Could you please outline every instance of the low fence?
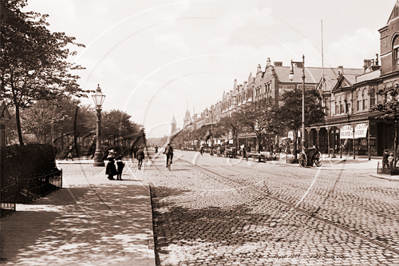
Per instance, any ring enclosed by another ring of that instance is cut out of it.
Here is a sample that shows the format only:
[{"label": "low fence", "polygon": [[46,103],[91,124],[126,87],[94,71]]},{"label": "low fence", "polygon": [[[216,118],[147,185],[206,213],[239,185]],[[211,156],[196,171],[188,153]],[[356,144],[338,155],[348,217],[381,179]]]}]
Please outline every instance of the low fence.
[{"label": "low fence", "polygon": [[62,170],[57,170],[50,173],[43,175],[25,179],[21,181],[18,196],[16,200],[20,203],[27,203],[47,194],[57,189],[62,187]]},{"label": "low fence", "polygon": [[56,170],[50,173],[25,179],[21,179],[20,181],[11,183],[6,186],[1,188],[1,216],[12,211],[15,211],[16,203],[27,203],[54,191],[55,190],[62,187],[62,170]]},{"label": "low fence", "polygon": [[17,183],[13,182],[4,187],[1,188],[1,216],[2,216],[8,213],[16,210],[16,205],[17,187]]}]

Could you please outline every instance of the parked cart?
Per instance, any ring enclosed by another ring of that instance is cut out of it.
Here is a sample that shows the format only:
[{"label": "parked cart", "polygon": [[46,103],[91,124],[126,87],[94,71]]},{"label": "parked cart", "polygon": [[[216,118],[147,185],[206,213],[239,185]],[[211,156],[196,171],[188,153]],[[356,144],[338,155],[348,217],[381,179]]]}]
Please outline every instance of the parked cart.
[{"label": "parked cart", "polygon": [[299,153],[298,159],[300,167],[313,166],[314,163],[317,167],[320,167],[322,164],[321,158],[321,154],[317,148],[313,147],[311,148],[307,148]]}]

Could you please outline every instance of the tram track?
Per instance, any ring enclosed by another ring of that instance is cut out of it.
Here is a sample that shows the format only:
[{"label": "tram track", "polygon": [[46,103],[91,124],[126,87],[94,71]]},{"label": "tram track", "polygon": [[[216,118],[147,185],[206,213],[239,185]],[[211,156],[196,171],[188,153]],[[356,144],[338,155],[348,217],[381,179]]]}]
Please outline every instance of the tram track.
[{"label": "tram track", "polygon": [[[363,240],[383,248],[392,252],[399,255],[399,249],[394,248],[378,239],[378,237],[374,238],[371,238],[355,231],[356,229],[344,225],[331,220],[318,214],[317,211],[311,212],[307,210],[300,208],[296,207],[294,203],[287,202],[274,196],[267,192],[258,189],[252,186],[246,186],[246,190],[247,189],[260,194],[264,197],[284,205],[290,208],[290,210],[294,210],[304,215],[310,219],[316,219],[327,224],[344,231],[351,235],[359,238]],[[229,181],[229,185],[236,189],[237,189],[244,184],[237,182],[237,181],[206,168],[198,165],[194,165],[190,162],[181,158],[178,159],[178,160],[188,164],[202,171],[206,171],[212,175],[205,175],[211,178],[220,182],[215,176],[222,179]],[[234,187],[230,185],[234,183]],[[258,201],[262,199],[257,199]]]},{"label": "tram track", "polygon": [[[316,194],[323,198],[327,199],[331,198],[331,200],[339,201],[343,203],[342,204],[346,205],[350,205],[361,209],[367,212],[370,212],[375,214],[379,216],[382,216],[387,219],[391,219],[396,221],[399,222],[399,220],[395,214],[387,214],[380,211],[376,211],[372,209],[371,208],[371,203],[367,204],[370,206],[364,206],[357,204],[344,201],[342,198],[338,197],[332,197],[328,195],[324,195],[321,191],[315,190],[313,190],[312,193]],[[296,181],[293,177],[288,177],[292,182],[284,182],[284,185],[290,186],[292,188],[303,191],[306,191],[307,189],[295,184],[294,181]],[[269,174],[266,172],[255,168],[251,168],[252,171],[256,171],[256,172],[264,174]],[[235,167],[233,171],[235,172],[239,172],[243,174],[248,174],[241,171]],[[280,174],[273,174],[280,177],[284,177],[284,179],[287,179],[287,176]],[[233,170],[229,167],[221,166],[219,166],[227,170]]]}]

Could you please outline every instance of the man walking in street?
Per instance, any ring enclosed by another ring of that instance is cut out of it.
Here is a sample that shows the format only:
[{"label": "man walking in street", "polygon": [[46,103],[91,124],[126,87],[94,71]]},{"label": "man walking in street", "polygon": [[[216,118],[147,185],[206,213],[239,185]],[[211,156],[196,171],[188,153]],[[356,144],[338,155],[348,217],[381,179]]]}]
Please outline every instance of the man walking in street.
[{"label": "man walking in street", "polygon": [[170,160],[170,164],[172,164],[173,154],[173,148],[169,142],[165,148],[164,154],[166,154],[166,166],[167,168],[169,164],[169,160]]},{"label": "man walking in street", "polygon": [[136,157],[138,161],[138,170],[141,170],[142,163],[144,158],[145,158],[144,152],[144,148],[142,147],[140,147],[137,152],[136,155]]}]

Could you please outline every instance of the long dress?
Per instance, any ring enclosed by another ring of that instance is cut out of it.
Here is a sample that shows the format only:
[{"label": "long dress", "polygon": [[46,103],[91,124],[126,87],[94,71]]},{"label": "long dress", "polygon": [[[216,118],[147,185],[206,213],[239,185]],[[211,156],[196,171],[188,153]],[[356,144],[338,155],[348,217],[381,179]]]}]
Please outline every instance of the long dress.
[{"label": "long dress", "polygon": [[106,171],[106,175],[110,176],[108,177],[113,177],[113,176],[118,174],[114,161],[114,159],[113,158],[109,158],[109,162],[107,164]]}]

